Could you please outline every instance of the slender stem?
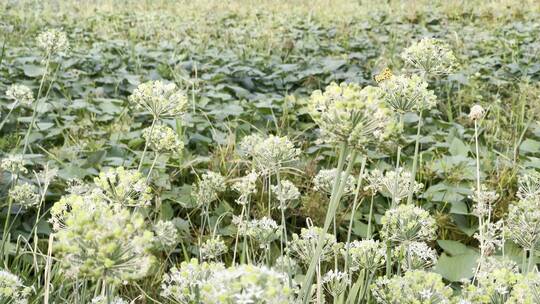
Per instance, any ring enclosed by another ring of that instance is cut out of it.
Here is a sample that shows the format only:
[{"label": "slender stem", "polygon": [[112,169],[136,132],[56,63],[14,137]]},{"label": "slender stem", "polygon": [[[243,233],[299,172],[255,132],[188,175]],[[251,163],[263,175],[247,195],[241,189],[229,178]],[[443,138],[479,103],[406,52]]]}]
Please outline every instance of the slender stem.
[{"label": "slender stem", "polygon": [[[359,194],[362,187],[363,176],[366,163],[367,157],[363,157],[361,165],[360,173],[358,175],[357,187],[353,203],[352,211],[351,212],[348,230],[347,236],[347,240],[346,245],[350,244],[350,241],[352,233],[352,229],[354,217],[356,211],[359,206],[357,206]],[[349,257],[349,246],[347,246],[346,251],[345,261],[344,268],[347,273],[349,273],[349,267],[348,263]],[[349,288],[352,283],[349,279]],[[360,204],[363,202],[361,200]]]},{"label": "slender stem", "polygon": [[155,167],[155,165],[159,155],[160,154],[156,152],[155,155],[154,159],[147,175],[146,182],[150,181],[149,180],[154,167]]},{"label": "slender stem", "polygon": [[535,265],[534,261],[535,257],[535,255],[534,248],[530,248],[529,251],[529,257],[527,269],[527,273],[533,271],[534,271]]},{"label": "slender stem", "polygon": [[370,239],[372,238],[372,234],[371,230],[372,226],[373,208],[374,200],[374,195],[371,195],[370,209],[369,214],[367,232],[367,238]]},{"label": "slender stem", "polygon": [[14,109],[17,105],[15,102],[11,107],[9,111],[5,117],[2,121],[0,125],[0,130],[2,129],[4,125],[7,121],[10,116],[10,115]]},{"label": "slender stem", "polygon": [[422,123],[422,111],[419,111],[419,119],[417,125],[417,132],[415,140],[415,148],[411,176],[409,184],[409,191],[407,199],[407,204],[411,204],[412,202],[414,187],[415,180],[416,176],[418,162],[419,146],[419,142]]},{"label": "slender stem", "polygon": [[[345,182],[353,166],[356,155],[355,150],[351,154],[351,158],[343,177],[341,175],[348,152],[348,148],[345,142],[341,145],[340,154],[338,160],[337,176],[334,185],[323,228],[319,236],[316,249],[313,257],[309,265],[300,293],[303,299],[303,303],[307,304],[309,296],[309,292],[315,271],[317,265],[325,242],[324,243],[325,234],[332,222],[341,198],[346,182]],[[344,182],[340,182],[343,178]]]},{"label": "slender stem", "polygon": [[24,143],[22,154],[23,155],[25,154],[28,147],[29,139],[30,134],[35,123],[37,116],[37,110],[44,84],[44,82],[48,73],[50,62],[50,54],[48,54],[46,60],[45,71],[41,79],[37,97],[35,102],[34,105],[32,118],[26,134],[25,136]]},{"label": "slender stem", "polygon": [[150,129],[149,137],[150,137],[147,141],[146,139],[145,145],[138,167],[138,171],[140,171],[142,167],[144,161],[145,155],[147,151],[149,144],[149,140],[151,140],[151,137],[154,136],[153,131],[157,120],[158,119],[154,116]]}]

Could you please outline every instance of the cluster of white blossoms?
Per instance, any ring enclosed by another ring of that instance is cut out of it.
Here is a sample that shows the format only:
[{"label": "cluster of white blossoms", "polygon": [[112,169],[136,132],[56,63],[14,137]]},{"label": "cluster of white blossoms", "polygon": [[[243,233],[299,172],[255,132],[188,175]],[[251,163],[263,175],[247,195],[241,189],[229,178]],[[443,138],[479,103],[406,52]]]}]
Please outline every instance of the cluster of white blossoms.
[{"label": "cluster of white blossoms", "polygon": [[451,304],[452,289],[445,285],[440,275],[435,273],[419,270],[407,271],[403,276],[395,276],[389,279],[382,277],[378,279],[371,287],[372,293],[375,300],[378,304],[416,303]]},{"label": "cluster of white blossoms", "polygon": [[30,105],[35,101],[34,96],[32,90],[28,87],[24,85],[16,84],[14,84],[9,87],[8,88],[5,93],[7,98],[14,100],[14,104],[11,106],[14,107],[19,104],[26,105],[26,106]]},{"label": "cluster of white blossoms", "polygon": [[351,242],[345,245],[345,248],[341,249],[341,251],[344,256],[349,255],[350,259],[351,270],[354,271],[364,270],[368,272],[374,273],[385,265],[386,249],[380,241],[368,239],[359,241],[357,240]]},{"label": "cluster of white blossoms", "polygon": [[111,168],[106,171],[99,173],[98,177],[94,178],[94,183],[97,188],[93,189],[94,194],[99,196],[110,203],[130,207],[139,207],[148,206],[152,198],[151,187],[147,184],[146,179],[138,170],[127,170],[121,166],[117,168]]},{"label": "cluster of white blossoms", "polygon": [[69,45],[66,33],[56,29],[50,29],[43,32],[38,35],[37,40],[38,47],[47,55],[54,55],[58,53],[62,52],[68,49]]},{"label": "cluster of white blossoms", "polygon": [[297,274],[300,270],[300,268],[297,262],[294,258],[283,255],[284,256],[279,256],[275,261],[273,268],[277,271],[283,273],[289,273],[293,275]]},{"label": "cluster of white blossoms", "polygon": [[13,188],[9,190],[9,196],[14,202],[18,204],[22,207],[26,209],[36,207],[40,202],[40,196],[38,192],[38,188],[34,185],[27,183],[23,183],[14,186]]},{"label": "cluster of white blossoms", "polygon": [[381,236],[385,239],[401,243],[416,241],[430,241],[436,239],[436,231],[437,227],[435,219],[425,209],[411,205],[399,205],[398,207],[387,210],[381,220],[382,225]]},{"label": "cluster of white blossoms", "polygon": [[402,114],[413,111],[419,111],[432,109],[436,104],[436,97],[433,91],[428,89],[428,83],[420,77],[416,75],[409,76],[401,75],[395,75],[384,81],[379,84],[382,99],[386,102],[386,104],[396,112]]},{"label": "cluster of white blossoms", "polygon": [[241,157],[245,159],[249,159],[252,158],[255,153],[255,147],[263,141],[264,139],[262,136],[256,133],[253,133],[242,138],[240,142],[237,146],[237,152]]},{"label": "cluster of white blossoms", "polygon": [[480,217],[485,217],[489,215],[492,211],[493,204],[494,204],[500,196],[494,191],[489,191],[485,185],[481,185],[479,190],[473,188],[473,194],[470,198],[477,203],[474,207],[473,212],[476,215]]},{"label": "cluster of white blossoms", "polygon": [[33,291],[33,289],[24,285],[21,279],[17,276],[5,270],[0,270],[0,302],[3,303],[24,304],[28,304],[28,298]]},{"label": "cluster of white blossoms", "polygon": [[[327,194],[330,195],[332,192],[335,181],[338,175],[338,170],[334,168],[335,169],[323,169],[319,171],[313,180],[314,186],[314,191],[322,191]],[[355,189],[356,183],[355,179],[352,175],[348,175],[345,181],[345,187],[344,185],[343,195],[349,195],[353,193]],[[345,171],[340,172],[342,180],[345,179],[346,173]]]},{"label": "cluster of white blossoms", "polygon": [[163,279],[161,296],[176,303],[187,304],[254,304],[258,303],[287,304],[292,302],[294,293],[287,283],[287,277],[283,274],[267,268],[263,266],[243,265],[224,268],[221,263],[204,263],[200,264],[193,258],[190,262],[184,262],[177,268],[173,268]]},{"label": "cluster of white blossoms", "polygon": [[309,264],[312,259],[315,255],[315,251],[317,247],[320,236],[323,234],[323,245],[319,260],[322,262],[330,259],[338,252],[341,247],[341,244],[337,242],[336,237],[329,233],[324,232],[322,228],[312,226],[308,228],[302,228],[300,235],[294,234],[288,244],[286,250],[292,255],[296,257],[303,263]]},{"label": "cluster of white blossoms", "polygon": [[226,186],[225,179],[221,174],[215,172],[209,171],[201,175],[201,179],[197,185],[193,188],[192,195],[195,199],[196,203],[198,207],[207,207],[211,203],[218,199],[218,194],[226,190]]},{"label": "cluster of white blossoms", "polygon": [[335,83],[331,83],[323,92],[319,90],[314,91],[310,97],[309,106],[310,115],[320,128],[320,138],[322,142],[333,144],[345,143],[352,147],[359,149],[363,151],[369,143],[383,139],[387,136],[391,119],[389,111],[381,101],[378,88],[369,86],[362,89],[358,84],[350,83],[342,83],[339,85]]},{"label": "cluster of white blossoms", "polygon": [[184,147],[184,143],[179,138],[176,132],[171,128],[165,125],[155,125],[153,128],[149,127],[143,130],[143,137],[147,143],[149,148],[157,152],[181,152]]},{"label": "cluster of white blossoms", "polygon": [[280,234],[280,227],[272,218],[264,217],[260,219],[254,219],[247,222],[243,221],[244,222],[239,223],[238,230],[241,235],[245,235],[249,237],[255,241],[262,248],[266,248],[274,241],[279,238]]},{"label": "cluster of white blossoms", "polygon": [[275,185],[271,186],[271,189],[276,195],[277,200],[280,202],[279,209],[287,209],[289,203],[296,200],[300,197],[300,193],[298,189],[291,181],[287,180],[281,180],[279,185]]},{"label": "cluster of white blossoms", "polygon": [[417,193],[423,189],[423,184],[417,182],[413,180],[411,186],[411,173],[402,168],[398,168],[394,170],[388,170],[384,173],[377,169],[373,170],[368,174],[366,174],[366,178],[370,184],[365,189],[370,191],[373,193],[378,192],[393,199],[398,203],[403,199],[407,197],[410,191]]},{"label": "cluster of white blossoms", "polygon": [[232,185],[232,189],[236,191],[240,194],[239,198],[235,201],[240,205],[245,205],[249,203],[250,196],[256,192],[256,183],[259,176],[258,176],[257,172],[253,171],[246,175],[242,177]]},{"label": "cluster of white blossoms", "polygon": [[281,137],[273,135],[269,135],[269,136],[256,143],[252,148],[249,154],[258,170],[262,175],[275,173],[276,171],[289,164],[297,160],[300,153],[300,149],[296,148],[292,142],[285,136]]},{"label": "cluster of white blossoms", "polygon": [[156,119],[164,117],[171,117],[183,115],[187,109],[188,101],[187,96],[184,90],[178,89],[174,83],[166,83],[159,80],[155,81],[151,81],[141,84],[137,87],[129,98],[129,101],[135,104],[138,108],[149,112]]},{"label": "cluster of white blossoms", "polygon": [[228,248],[224,241],[222,240],[220,236],[216,236],[218,237],[213,237],[207,240],[201,245],[199,249],[201,258],[204,260],[213,261],[219,260],[221,256],[227,252]]},{"label": "cluster of white blossoms", "polygon": [[519,187],[517,195],[520,199],[517,203],[510,205],[506,217],[504,230],[506,237],[525,249],[530,250],[536,249],[540,244],[540,175],[537,173],[529,173],[520,178],[519,183]]},{"label": "cluster of white blossoms", "polygon": [[168,273],[164,275],[161,287],[161,296],[175,303],[186,304],[198,304],[202,301],[201,296],[203,288],[214,273],[224,269],[223,264],[219,263],[206,263],[208,262],[199,263],[197,259],[191,259],[189,262],[187,261],[182,262],[178,267],[173,267]]},{"label": "cluster of white blossoms", "polygon": [[54,231],[55,247],[54,252],[59,255],[59,260],[69,276],[97,280],[101,279],[110,284],[118,284],[124,281],[135,280],[145,276],[153,263],[154,259],[150,252],[153,246],[153,233],[146,229],[145,221],[141,214],[131,212],[120,205],[112,204],[96,195],[81,196],[73,194],[64,197],[51,208],[51,214]]},{"label": "cluster of white blossoms", "polygon": [[424,242],[410,242],[400,245],[403,249],[402,251],[400,250],[396,251],[396,254],[399,255],[403,254],[403,256],[398,256],[398,259],[401,259],[401,266],[404,271],[417,270],[423,270],[428,269],[432,267],[437,263],[438,257],[436,250],[431,248]]},{"label": "cluster of white blossoms", "polygon": [[540,303],[540,272],[531,272],[524,276],[514,285],[506,304],[533,304]]},{"label": "cluster of white blossoms", "polygon": [[160,220],[153,226],[153,230],[155,235],[154,240],[154,244],[155,242],[157,248],[161,249],[166,250],[174,249],[178,243],[180,238],[178,231],[173,222],[169,221],[164,221]]},{"label": "cluster of white blossoms", "polygon": [[443,75],[453,72],[457,64],[457,60],[450,48],[440,40],[429,38],[423,38],[422,40],[413,44],[404,50],[401,54],[402,59],[409,65],[413,67],[418,71],[429,77]]},{"label": "cluster of white blossoms", "polygon": [[531,199],[540,200],[540,172],[532,171],[533,172],[528,172],[520,177],[518,181],[518,187],[517,196],[522,200],[527,200]]},{"label": "cluster of white blossoms", "polygon": [[[520,280],[522,277],[516,264],[516,263],[506,258],[488,257],[485,262],[481,264],[481,267],[476,277],[476,283],[466,282],[462,288],[462,298],[470,303],[506,303],[510,296],[513,288]],[[496,302],[491,302],[492,299],[496,299]]]},{"label": "cluster of white blossoms", "polygon": [[331,294],[334,299],[337,299],[346,289],[350,281],[349,275],[345,272],[343,272],[336,270],[330,270],[323,276],[322,281],[324,288]]},{"label": "cluster of white blossoms", "polygon": [[112,297],[111,299],[107,299],[107,297],[105,296],[96,296],[98,297],[93,298],[90,304],[129,304],[129,302],[120,297]]},{"label": "cluster of white blossoms", "polygon": [[8,155],[1,160],[0,164],[0,168],[5,171],[12,173],[15,176],[20,174],[21,173],[25,174],[29,171],[25,168],[24,164],[24,160],[23,156],[19,154],[14,154],[16,155]]}]

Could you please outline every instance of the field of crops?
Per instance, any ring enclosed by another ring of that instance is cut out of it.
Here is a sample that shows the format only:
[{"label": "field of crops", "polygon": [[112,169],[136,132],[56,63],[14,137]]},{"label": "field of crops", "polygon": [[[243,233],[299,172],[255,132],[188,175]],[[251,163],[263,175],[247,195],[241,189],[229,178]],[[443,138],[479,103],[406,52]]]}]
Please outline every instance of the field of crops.
[{"label": "field of crops", "polygon": [[0,304],[106,304],[286,304],[290,303],[379,304],[529,304],[540,303],[540,96],[540,2],[533,0],[355,0],[122,1],[106,0],[0,0]]}]

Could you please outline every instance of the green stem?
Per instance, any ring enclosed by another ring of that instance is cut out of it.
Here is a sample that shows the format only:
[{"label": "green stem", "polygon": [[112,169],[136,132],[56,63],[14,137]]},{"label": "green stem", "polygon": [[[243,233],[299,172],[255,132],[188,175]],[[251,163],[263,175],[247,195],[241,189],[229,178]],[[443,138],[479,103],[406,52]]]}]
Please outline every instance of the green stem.
[{"label": "green stem", "polygon": [[532,249],[529,249],[529,254],[528,261],[527,272],[535,271],[534,270],[535,265],[534,261],[535,255],[534,248],[530,248]]},{"label": "green stem", "polygon": [[407,204],[411,204],[412,202],[414,187],[415,180],[416,176],[418,162],[419,146],[419,142],[422,123],[422,111],[420,111],[419,114],[419,119],[417,125],[417,132],[415,140],[415,149],[414,153],[413,164],[410,181],[409,184],[409,191],[407,199]]},{"label": "green stem", "polygon": [[28,147],[29,139],[30,134],[37,117],[37,110],[44,84],[44,82],[48,73],[50,62],[50,55],[47,55],[45,70],[44,74],[41,79],[39,88],[36,100],[34,104],[32,119],[25,136],[24,143],[22,154],[23,155],[25,154]]},{"label": "green stem", "polygon": [[318,240],[316,249],[313,257],[309,265],[302,287],[300,294],[302,297],[304,304],[307,304],[309,296],[309,292],[313,278],[324,244],[325,233],[327,232],[333,220],[343,192],[347,177],[352,169],[356,155],[355,150],[351,154],[351,158],[345,173],[343,176],[344,181],[341,182],[342,177],[341,177],[344,164],[348,154],[348,148],[345,142],[341,145],[340,154],[338,160],[337,176],[334,184],[332,193],[323,228]]},{"label": "green stem", "polygon": [[371,230],[372,226],[373,208],[374,200],[374,195],[372,195],[371,198],[369,216],[368,221],[367,234],[367,238],[370,239],[372,238],[372,234]]},{"label": "green stem", "polygon": [[[354,218],[355,213],[356,211],[359,206],[357,206],[359,194],[362,187],[363,176],[366,163],[367,157],[363,157],[361,165],[360,173],[358,175],[357,187],[353,203],[352,211],[351,212],[348,230],[347,236],[347,240],[346,245],[350,244],[351,234],[352,236],[352,229]],[[349,273],[349,267],[348,263],[349,257],[349,246],[347,246],[346,251],[345,261],[344,268],[347,273]],[[351,282],[349,282],[350,286]],[[362,202],[361,200],[360,205]]]},{"label": "green stem", "polygon": [[157,119],[158,118],[154,117],[152,123],[149,134],[149,138],[146,140],[145,145],[138,167],[138,171],[140,171],[142,167],[144,161],[145,155],[147,151],[149,145],[149,141],[150,141],[152,136],[154,136],[153,132]]}]

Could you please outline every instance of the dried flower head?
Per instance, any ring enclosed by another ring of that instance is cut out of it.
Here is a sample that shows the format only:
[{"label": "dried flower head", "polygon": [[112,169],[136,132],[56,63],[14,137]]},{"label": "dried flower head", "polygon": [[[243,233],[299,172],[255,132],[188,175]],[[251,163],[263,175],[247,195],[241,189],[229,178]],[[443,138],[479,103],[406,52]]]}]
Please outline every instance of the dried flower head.
[{"label": "dried flower head", "polygon": [[0,301],[3,303],[24,304],[28,304],[28,298],[33,291],[31,287],[25,286],[20,278],[6,270],[0,270]]},{"label": "dried flower head", "polygon": [[399,205],[398,207],[387,210],[385,214],[381,220],[383,227],[382,226],[381,236],[388,240],[399,242],[426,241],[434,240],[436,236],[436,230],[437,228],[435,219],[424,209],[411,205]]},{"label": "dried flower head", "polygon": [[314,120],[319,126],[321,132],[320,141],[331,144],[347,143],[348,145],[357,149],[364,150],[368,144],[382,140],[387,137],[391,119],[388,110],[380,100],[380,93],[378,88],[369,86],[362,89],[359,85],[352,83],[342,83],[339,85],[335,83],[331,83],[323,92],[319,90],[313,92],[309,100],[310,114]]},{"label": "dried flower head", "polygon": [[456,58],[450,48],[440,40],[429,38],[424,38],[420,41],[415,43],[404,50],[401,54],[402,59],[408,64],[427,76],[436,76],[448,74],[454,71],[457,64]]},{"label": "dried flower head", "polygon": [[6,91],[6,97],[15,101],[13,107],[19,104],[26,105],[31,105],[34,101],[35,100],[31,89],[24,85],[16,84],[12,84]]},{"label": "dried flower head", "polygon": [[436,104],[436,97],[433,91],[428,90],[428,83],[426,82],[420,77],[416,75],[409,76],[397,75],[379,84],[381,91],[381,97],[391,109],[398,113],[402,114],[413,111],[420,111],[433,108]]},{"label": "dried flower head", "polygon": [[99,173],[98,177],[94,178],[94,182],[97,189],[94,189],[94,193],[102,198],[112,204],[117,204],[130,207],[139,207],[149,205],[152,198],[151,189],[146,182],[146,178],[138,170],[127,170],[122,167],[111,168],[106,171]]},{"label": "dried flower head", "polygon": [[56,29],[50,29],[43,32],[38,35],[37,40],[38,45],[47,56],[55,55],[68,49],[69,45],[66,33]]},{"label": "dried flower head", "polygon": [[149,127],[143,130],[143,137],[147,143],[148,147],[157,152],[180,152],[184,148],[184,144],[178,137],[177,133],[171,128],[167,126],[163,125],[155,125],[153,128]]},{"label": "dried flower head", "polygon": [[182,115],[186,112],[188,102],[186,93],[182,90],[177,88],[174,83],[165,83],[159,80],[140,84],[129,98],[130,102],[134,103],[139,108],[148,111],[156,119],[164,117],[169,117]]},{"label": "dried flower head", "polygon": [[485,112],[484,108],[480,105],[474,105],[471,109],[469,114],[468,117],[471,120],[475,121],[480,119],[484,116]]},{"label": "dried flower head", "polygon": [[27,209],[35,207],[39,205],[40,201],[40,196],[37,187],[31,184],[27,183],[22,183],[24,184],[19,184],[15,186],[9,190],[9,196],[14,202],[18,204],[22,207]]},{"label": "dried flower head", "polygon": [[[332,193],[333,187],[336,179],[338,175],[337,169],[321,169],[313,179],[314,187],[314,191],[322,191],[328,195]],[[353,193],[355,189],[356,183],[355,179],[352,175],[348,175],[345,181],[345,185],[343,195],[349,195]],[[341,179],[345,179],[346,172],[342,171],[341,174]]]}]

